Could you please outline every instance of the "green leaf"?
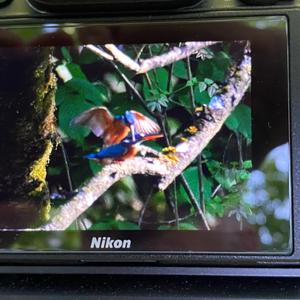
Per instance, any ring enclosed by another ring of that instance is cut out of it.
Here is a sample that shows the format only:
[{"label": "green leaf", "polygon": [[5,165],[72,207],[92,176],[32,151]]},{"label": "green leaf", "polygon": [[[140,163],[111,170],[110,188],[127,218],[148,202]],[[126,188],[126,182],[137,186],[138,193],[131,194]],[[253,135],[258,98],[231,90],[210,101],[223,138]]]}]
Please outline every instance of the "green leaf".
[{"label": "green leaf", "polygon": [[101,82],[98,81],[92,84],[98,89],[98,90],[103,100],[103,102],[107,102],[110,101],[111,97],[111,94],[109,88]]},{"label": "green leaf", "polygon": [[181,123],[176,119],[171,117],[168,117],[167,120],[168,127],[170,130],[170,134],[172,135],[176,134],[179,128],[181,127]]},{"label": "green leaf", "polygon": [[186,65],[182,60],[175,62],[173,70],[173,75],[179,78],[188,80],[188,74],[187,70]]},{"label": "green leaf", "polygon": [[198,230],[198,229],[195,225],[188,223],[179,223],[179,230]]},{"label": "green leaf", "polygon": [[91,226],[90,230],[138,230],[140,229],[138,225],[137,224],[126,221],[119,221],[111,220],[113,221],[103,222],[99,222]]},{"label": "green leaf", "polygon": [[122,230],[138,230],[140,229],[138,225],[137,224],[126,221],[115,221],[114,224],[113,229]]},{"label": "green leaf", "polygon": [[79,65],[71,63],[67,63],[69,64],[66,64],[66,66],[71,74],[73,78],[82,79],[86,80],[87,79],[85,75],[81,69],[81,67]]},{"label": "green leaf", "polygon": [[82,144],[85,137],[89,134],[90,130],[88,128],[80,126],[71,126],[70,123],[73,118],[77,116],[84,111],[93,107],[93,105],[86,102],[83,96],[77,94],[70,98],[64,99],[64,100],[59,107],[58,117],[59,125],[60,129],[69,137],[73,139]]},{"label": "green leaf", "polygon": [[152,95],[150,91],[150,88],[147,81],[145,77],[143,79],[143,85],[142,89],[143,91],[143,95],[145,99],[146,100],[148,100],[151,96],[152,98]]},{"label": "green leaf", "polygon": [[94,53],[88,49],[87,48],[83,48],[79,56],[78,62],[82,65],[87,64],[91,64],[96,62],[99,61],[100,58]]},{"label": "green leaf", "polygon": [[[178,230],[198,230],[198,229],[195,225],[188,223],[184,222],[186,223],[179,223],[178,226]],[[161,225],[157,228],[160,230],[177,230],[177,228],[174,223],[173,225]]]},{"label": "green leaf", "polygon": [[161,94],[157,101],[158,101],[158,102],[161,106],[168,107],[169,100],[168,99],[166,95],[162,94]]},{"label": "green leaf", "polygon": [[108,101],[107,96],[108,92],[104,90],[104,86],[102,84],[102,88],[99,89],[99,84],[98,82],[96,86],[87,80],[79,79],[75,79],[75,78],[64,84],[70,89],[70,90],[81,95],[84,99],[90,100],[91,102],[97,106],[104,104],[102,103]]},{"label": "green leaf", "polygon": [[207,165],[212,177],[225,189],[229,190],[231,188],[237,183],[237,170],[233,168],[225,168],[220,162],[213,160],[207,160]]},{"label": "green leaf", "polygon": [[239,206],[242,198],[241,192],[239,191],[237,192],[233,192],[229,193],[224,197],[223,198],[223,203],[225,208],[228,209],[237,208],[235,207]]},{"label": "green leaf", "polygon": [[191,87],[197,84],[198,82],[197,78],[195,77],[191,78],[193,79],[187,81],[186,83],[186,87],[187,86]]},{"label": "green leaf", "polygon": [[212,215],[216,215],[220,217],[223,217],[225,212],[224,206],[222,204],[219,197],[216,197],[212,199],[211,200],[206,202],[206,208],[207,212],[211,214]]},{"label": "green leaf", "polygon": [[182,94],[184,95],[180,95],[178,98],[179,102],[186,107],[190,107],[191,105],[191,100],[190,95],[186,94]]},{"label": "green leaf", "polygon": [[197,87],[195,88],[194,89],[195,101],[197,105],[208,104],[210,100],[210,96],[209,96],[207,91],[199,92],[199,88]]},{"label": "green leaf", "polygon": [[152,82],[156,82],[157,85],[160,90],[164,92],[167,92],[168,82],[169,75],[168,71],[164,68],[158,68],[156,69],[151,71],[147,74],[151,74],[150,78]]},{"label": "green leaf", "polygon": [[251,169],[253,167],[252,162],[251,160],[245,160],[243,163],[243,168],[247,169]]},{"label": "green leaf", "polygon": [[47,175],[51,176],[55,176],[59,175],[63,172],[63,168],[59,166],[55,167],[48,167],[47,171]]},{"label": "green leaf", "polygon": [[214,82],[212,79],[206,78],[204,79],[204,83],[206,83],[208,85],[212,85]]},{"label": "green leaf", "polygon": [[[199,183],[198,168],[196,167],[190,167],[183,173],[188,183],[189,187],[192,191],[197,200],[199,201],[200,196],[199,189]],[[212,193],[212,184],[210,180],[206,178],[207,177],[203,175],[202,182],[203,182],[204,194],[204,199],[209,199]],[[183,187],[180,187],[181,191],[181,193],[184,191]]]},{"label": "green leaf", "polygon": [[64,102],[65,100],[66,99],[72,96],[71,92],[65,85],[61,85],[59,86],[58,87],[55,96],[56,105],[58,106]]},{"label": "green leaf", "polygon": [[201,81],[200,83],[199,81],[198,87],[199,93],[201,93],[205,91],[207,87],[207,84],[205,82]]},{"label": "green leaf", "polygon": [[238,131],[246,138],[252,140],[252,136],[251,117],[251,111],[250,107],[244,104],[240,104],[235,110],[233,113],[236,115],[239,120],[239,124]]},{"label": "green leaf", "polygon": [[238,179],[241,181],[245,181],[249,179],[250,175],[251,174],[247,171],[243,169],[241,170],[239,170],[238,175]]},{"label": "green leaf", "polygon": [[80,79],[72,79],[61,86],[59,86],[56,95],[56,102],[58,106],[58,120],[59,126],[64,133],[69,137],[75,140],[82,145],[84,137],[88,135],[90,131],[88,128],[80,126],[70,126],[70,121],[75,117],[84,111],[93,107],[101,105],[107,100],[106,93],[103,89],[101,90],[87,80]]},{"label": "green leaf", "polygon": [[92,225],[89,229],[90,230],[111,230],[112,228],[112,224],[109,222],[105,223],[107,222],[99,222],[97,223]]},{"label": "green leaf", "polygon": [[226,126],[230,129],[234,131],[236,131],[240,133],[246,138],[250,140],[252,139],[251,115],[251,110],[247,105],[243,104],[239,104],[227,119],[225,123]]},{"label": "green leaf", "polygon": [[231,59],[227,53],[223,51],[221,51],[216,53],[212,59],[207,59],[201,62],[199,62],[197,72],[197,76],[199,80],[203,80],[206,78],[208,78],[215,82],[218,81],[220,82],[224,82],[227,71],[231,63]]},{"label": "green leaf", "polygon": [[222,176],[222,180],[219,176],[219,182],[224,188],[228,190],[232,188],[233,186],[237,184],[237,170],[232,168],[228,169],[229,168],[225,168],[224,171],[224,176]]},{"label": "green leaf", "polygon": [[147,106],[153,113],[157,108],[157,102],[153,101],[149,102],[147,102]]},{"label": "green leaf", "polygon": [[228,128],[229,129],[233,131],[237,131],[237,130],[239,126],[239,122],[237,118],[234,114],[232,114],[226,119],[225,124]]},{"label": "green leaf", "polygon": [[61,50],[61,51],[63,57],[67,63],[71,63],[72,62],[72,58],[70,54],[68,49],[66,47],[62,47]]},{"label": "green leaf", "polygon": [[216,84],[212,84],[214,85],[209,86],[207,90],[209,97],[213,97],[216,93],[218,89],[218,86]]},{"label": "green leaf", "polygon": [[202,81],[205,78],[212,78],[212,76],[214,68],[213,63],[213,59],[206,60],[200,61],[198,65],[197,71],[196,75],[197,74],[198,79]]},{"label": "green leaf", "polygon": [[102,170],[102,166],[97,162],[93,160],[88,160],[90,168],[93,174],[94,175],[95,175],[101,171]]},{"label": "green leaf", "polygon": [[216,53],[213,60],[216,67],[218,67],[220,69],[227,70],[229,67],[231,63],[231,59],[229,55],[224,51],[221,51]]}]

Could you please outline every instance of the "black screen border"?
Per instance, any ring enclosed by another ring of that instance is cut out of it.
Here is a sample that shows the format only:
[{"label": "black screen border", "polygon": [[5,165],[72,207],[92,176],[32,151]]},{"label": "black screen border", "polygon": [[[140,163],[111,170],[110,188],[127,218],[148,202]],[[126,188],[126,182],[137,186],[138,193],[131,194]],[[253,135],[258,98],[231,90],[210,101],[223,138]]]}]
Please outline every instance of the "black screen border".
[{"label": "black screen border", "polygon": [[[92,38],[93,43],[116,42],[120,43],[124,42],[129,43],[158,42],[166,40],[170,41],[199,40],[250,40],[251,42],[253,64],[252,89],[252,94],[254,98],[268,98],[268,90],[261,86],[265,79],[262,80],[260,74],[264,74],[261,70],[263,69],[268,70],[268,62],[276,62],[277,71],[282,71],[272,73],[281,83],[277,90],[278,92],[273,96],[272,101],[276,103],[276,99],[288,99],[288,64],[287,21],[285,17],[259,17],[257,18],[204,21],[193,21],[176,23],[134,24],[100,25],[84,24],[68,25],[66,24],[61,26],[87,28],[92,29],[94,25],[103,30],[103,34],[99,36],[99,31],[96,31],[97,35],[84,38],[80,41],[81,44],[90,43]],[[263,47],[259,47],[261,41],[267,43],[270,38],[268,31],[244,26],[245,22],[250,21],[260,21],[270,20],[283,22],[286,27],[276,31],[279,35],[276,41],[277,49],[281,55],[281,59],[275,60],[275,55],[269,52]],[[290,255],[292,252],[292,247],[285,252],[273,252],[269,253],[265,252],[255,253],[243,252],[209,251],[209,254],[248,255],[264,255],[268,254],[273,255]],[[156,255],[162,253],[175,254],[188,252],[191,254],[208,254],[208,252],[199,250],[188,250],[186,249],[179,251],[175,249],[164,251],[158,249],[151,251],[141,251],[142,254]],[[284,111],[288,125],[284,129],[287,140],[289,136],[288,119],[288,105],[286,103],[285,107],[279,107],[280,114]],[[49,252],[45,251],[33,251],[34,255],[40,254],[44,255],[53,254],[53,251]],[[132,261],[139,261],[142,259],[133,251],[128,252],[136,258]],[[1,232],[1,234],[13,235],[18,235],[22,232]],[[79,253],[71,252],[75,255],[79,256],[87,254],[83,251]],[[60,255],[66,256],[63,252],[58,251],[55,256]],[[0,252],[13,254],[13,250]],[[104,236],[109,235],[108,231],[102,232]],[[126,231],[122,231],[117,233],[126,235]],[[18,29],[14,26],[13,31],[18,33]],[[255,101],[252,109],[256,112]],[[97,235],[97,231],[92,231],[93,236]],[[177,232],[177,234],[183,233],[185,237],[186,232]],[[98,255],[96,260],[103,260]],[[274,110],[270,109],[269,113],[273,114]],[[33,234],[28,232],[24,232],[21,234]],[[40,46],[50,46],[47,43]],[[254,133],[257,132],[254,123]],[[201,34],[201,39],[196,37]],[[58,45],[69,45],[61,43]],[[147,31],[147,36],[143,33]],[[29,253],[32,251],[25,251],[24,252]],[[268,56],[269,60],[264,59]],[[194,240],[191,236],[190,240]]]}]

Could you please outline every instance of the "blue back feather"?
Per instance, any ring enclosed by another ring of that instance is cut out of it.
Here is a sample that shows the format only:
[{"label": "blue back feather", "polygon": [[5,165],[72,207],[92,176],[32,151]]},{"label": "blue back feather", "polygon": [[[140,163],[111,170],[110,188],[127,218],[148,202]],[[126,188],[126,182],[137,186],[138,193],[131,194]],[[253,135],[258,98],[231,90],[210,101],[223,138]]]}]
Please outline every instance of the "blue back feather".
[{"label": "blue back feather", "polygon": [[91,153],[84,156],[85,158],[92,159],[97,159],[112,158],[116,158],[121,156],[127,152],[128,148],[131,144],[134,144],[131,142],[123,142],[121,143],[112,145],[106,148],[105,148],[100,151],[96,153]]}]

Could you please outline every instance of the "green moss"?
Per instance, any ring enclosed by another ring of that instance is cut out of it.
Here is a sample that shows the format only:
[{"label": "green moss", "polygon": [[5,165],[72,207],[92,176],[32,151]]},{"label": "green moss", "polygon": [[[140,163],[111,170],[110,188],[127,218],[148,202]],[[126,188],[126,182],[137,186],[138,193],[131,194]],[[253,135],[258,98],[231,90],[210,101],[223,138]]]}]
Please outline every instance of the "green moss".
[{"label": "green moss", "polygon": [[47,188],[46,178],[47,174],[46,170],[53,147],[51,141],[47,141],[45,149],[40,158],[35,161],[31,167],[31,169],[29,175],[29,181],[33,181],[38,183],[38,185],[34,190],[29,193],[30,196],[36,196],[41,193],[44,193]]},{"label": "green moss", "polygon": [[[0,92],[1,104],[0,127],[8,129],[2,131],[2,138],[5,143],[0,143],[0,151],[2,159],[0,170],[0,198],[20,203],[15,210],[16,215],[20,222],[24,219],[21,227],[27,227],[26,222],[31,225],[49,218],[50,205],[49,194],[46,178],[47,174],[47,167],[52,151],[55,146],[55,134],[56,130],[55,107],[56,78],[52,71],[52,66],[49,59],[52,49],[36,47],[30,53],[19,51],[17,58],[10,49],[3,51],[1,59],[1,72],[3,80],[2,84],[7,88]],[[29,208],[26,214],[22,208],[24,205]],[[16,70],[13,78],[9,76],[12,70]],[[13,87],[10,83],[15,80]],[[10,221],[14,223],[14,218]]]},{"label": "green moss", "polygon": [[37,138],[37,143],[36,147],[37,149],[41,140],[43,145],[39,154],[30,167],[30,173],[29,171],[28,182],[35,182],[35,188],[28,194],[35,197],[42,196],[47,190],[47,185],[46,178],[47,174],[46,170],[53,147],[53,136],[55,132],[55,104],[54,99],[56,87],[56,78],[49,68],[48,62],[42,62],[40,66],[38,66],[34,73],[34,76],[36,80],[36,98],[33,105],[35,113],[34,116],[36,120],[34,123],[38,126],[34,126],[36,131],[35,135]]}]

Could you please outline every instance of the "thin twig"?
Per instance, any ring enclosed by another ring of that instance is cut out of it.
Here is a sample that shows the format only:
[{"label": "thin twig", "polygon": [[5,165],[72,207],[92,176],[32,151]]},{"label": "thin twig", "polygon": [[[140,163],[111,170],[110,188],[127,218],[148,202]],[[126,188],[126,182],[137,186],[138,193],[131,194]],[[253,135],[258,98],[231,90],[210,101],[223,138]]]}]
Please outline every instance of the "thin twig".
[{"label": "thin twig", "polygon": [[136,53],[136,56],[135,61],[138,61],[139,60],[141,55],[143,51],[146,46],[146,43],[145,45],[144,43],[138,52],[135,46],[134,48]]},{"label": "thin twig", "polygon": [[219,190],[222,186],[220,183],[215,189],[211,195],[211,199],[213,199]]},{"label": "thin twig", "polygon": [[119,68],[115,63],[111,61],[112,62],[110,62],[115,69],[126,83],[132,90],[136,96],[137,98],[148,113],[154,117],[156,117],[156,116],[148,107],[146,102],[142,96],[139,92],[135,87],[133,84],[127,77]]},{"label": "thin twig", "polygon": [[178,230],[179,228],[179,218],[178,205],[177,188],[176,183],[176,179],[175,179],[173,184],[172,185],[174,197],[175,211],[175,217],[176,223],[175,221],[176,227]]},{"label": "thin twig", "polygon": [[132,59],[127,55],[117,48],[115,45],[111,44],[105,44],[104,47],[110,51],[115,59],[120,62],[125,66],[130,69],[137,72],[141,69],[140,68],[139,64]]},{"label": "thin twig", "polygon": [[172,85],[172,80],[174,68],[174,63],[172,63],[169,67],[169,75],[168,79],[167,90],[169,94],[171,93]]},{"label": "thin twig", "polygon": [[203,222],[207,230],[210,230],[210,227],[202,210],[198,202],[190,188],[186,179],[182,173],[180,176],[180,178],[181,182],[190,199],[192,203],[192,204],[198,213],[200,215]]},{"label": "thin twig", "polygon": [[[173,211],[175,218],[178,220],[179,217],[178,212],[176,191],[173,183],[172,182],[171,186],[166,189],[164,193],[167,202],[171,207]],[[170,133],[167,127],[166,121],[166,117],[160,113],[156,114],[155,115],[156,121],[157,121],[159,125],[162,130],[164,140],[167,146],[171,146],[170,139]],[[150,78],[146,72],[145,76],[149,86],[151,87],[152,86],[152,82]],[[179,222],[176,222],[177,229],[179,226]],[[154,75],[157,81],[157,76],[155,72]],[[149,52],[152,53],[150,46],[149,47]]]},{"label": "thin twig", "polygon": [[239,133],[235,131],[235,133],[237,145],[239,160],[239,168],[242,169],[243,165],[243,157],[242,150],[241,137]]},{"label": "thin twig", "polygon": [[225,160],[228,148],[231,140],[233,136],[233,133],[231,133],[230,136],[229,136],[224,149],[222,161],[223,161],[223,165],[225,162]]},{"label": "thin twig", "polygon": [[150,202],[153,192],[153,188],[152,188],[147,197],[143,207],[140,213],[139,219],[138,221],[138,225],[140,228],[143,223],[143,220],[145,212]]},{"label": "thin twig", "polygon": [[[177,222],[177,219],[173,219],[169,220],[161,221],[155,222],[143,221],[143,224],[150,225],[169,225],[173,224]],[[184,221],[192,217],[197,217],[198,213],[196,212],[192,213],[191,213],[183,217],[179,217],[178,220],[179,222]]]},{"label": "thin twig", "polygon": [[64,144],[61,138],[60,139],[60,145],[63,157],[65,167],[67,176],[67,179],[69,187],[69,191],[72,192],[73,192],[73,186],[70,171],[68,160],[68,158]]},{"label": "thin twig", "polygon": [[84,46],[95,54],[108,60],[113,61],[114,59],[114,57],[106,52],[100,48],[91,44],[86,45]]},{"label": "thin twig", "polygon": [[[69,165],[69,161],[66,149],[65,148],[63,141],[61,137],[59,137],[59,141],[63,157],[65,167],[67,176],[67,179],[69,187],[69,191],[72,192],[74,191],[72,181]],[[87,230],[87,228],[84,222],[81,217],[79,217],[75,220],[75,224],[78,230],[81,226],[79,225],[81,224],[84,230]]]}]

